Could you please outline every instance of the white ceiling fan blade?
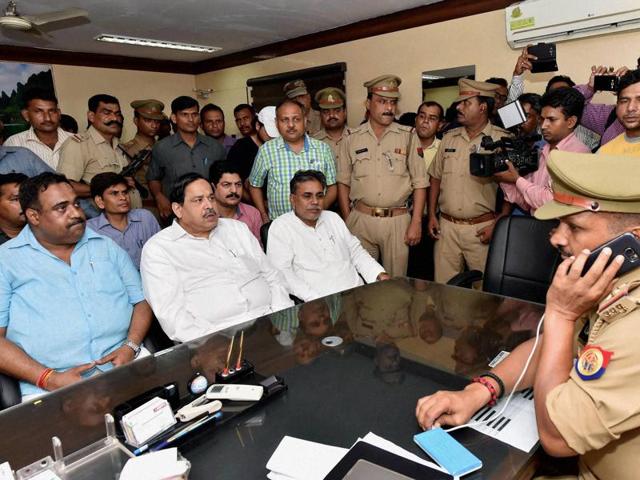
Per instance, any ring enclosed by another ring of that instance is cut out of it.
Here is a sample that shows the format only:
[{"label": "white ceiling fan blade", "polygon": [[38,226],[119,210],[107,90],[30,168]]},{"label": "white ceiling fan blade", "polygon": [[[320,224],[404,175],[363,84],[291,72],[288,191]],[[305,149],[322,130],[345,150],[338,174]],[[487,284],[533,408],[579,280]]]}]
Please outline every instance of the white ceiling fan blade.
[{"label": "white ceiling fan blade", "polygon": [[67,20],[84,17],[88,17],[88,11],[80,8],[70,8],[68,9],[52,12],[34,16],[22,16],[30,21],[33,25],[42,26],[50,23],[54,23]]}]

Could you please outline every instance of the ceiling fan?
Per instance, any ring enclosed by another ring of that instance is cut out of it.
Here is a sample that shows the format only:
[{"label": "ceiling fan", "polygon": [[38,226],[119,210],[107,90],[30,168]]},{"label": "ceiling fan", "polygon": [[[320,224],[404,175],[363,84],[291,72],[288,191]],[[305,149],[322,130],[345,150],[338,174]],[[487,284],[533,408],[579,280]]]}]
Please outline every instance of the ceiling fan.
[{"label": "ceiling fan", "polygon": [[0,26],[9,29],[23,31],[37,35],[42,35],[41,28],[46,29],[50,24],[88,17],[88,12],[80,8],[71,8],[38,15],[22,15],[18,13],[15,0],[9,0],[4,12],[0,18]]}]

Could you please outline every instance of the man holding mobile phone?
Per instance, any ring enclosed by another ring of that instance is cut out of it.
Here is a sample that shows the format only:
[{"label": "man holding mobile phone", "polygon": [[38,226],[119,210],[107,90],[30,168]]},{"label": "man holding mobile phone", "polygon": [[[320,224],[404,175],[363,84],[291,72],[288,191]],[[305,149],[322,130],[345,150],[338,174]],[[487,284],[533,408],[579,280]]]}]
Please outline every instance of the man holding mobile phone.
[{"label": "man holding mobile phone", "polygon": [[615,154],[640,156],[640,69],[626,72],[620,79],[617,92],[617,102],[615,108],[615,112],[617,119],[624,128],[624,132],[619,135],[605,145],[602,146],[598,152],[604,154]]},{"label": "man holding mobile phone", "polygon": [[[553,182],[553,200],[536,211],[536,218],[543,219],[559,218],[559,225],[552,233],[550,241],[561,252],[563,260],[556,272],[548,292],[544,316],[544,333],[540,340],[541,346],[533,353],[534,338],[520,345],[494,369],[474,380],[464,390],[456,392],[441,391],[419,399],[416,409],[417,420],[423,428],[465,424],[476,411],[497,397],[509,395],[531,354],[531,362],[518,387],[519,391],[534,386],[536,419],[541,444],[550,455],[558,457],[578,456],[579,479],[612,478],[619,480],[635,479],[640,468],[640,413],[640,328],[640,269],[635,268],[616,278],[619,272],[640,250],[640,192],[637,187],[640,177],[636,159],[626,156],[611,156],[597,158],[592,155],[567,152],[552,152],[548,166]],[[624,251],[624,255],[614,255],[611,248],[604,248],[590,269],[583,275],[583,269],[591,251],[628,231],[637,239],[630,252]]]}]

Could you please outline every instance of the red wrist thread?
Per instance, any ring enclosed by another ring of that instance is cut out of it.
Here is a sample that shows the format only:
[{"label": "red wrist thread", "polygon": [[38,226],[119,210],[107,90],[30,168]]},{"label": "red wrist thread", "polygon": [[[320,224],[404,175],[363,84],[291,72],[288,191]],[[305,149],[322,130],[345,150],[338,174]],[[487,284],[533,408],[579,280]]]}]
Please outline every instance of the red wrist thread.
[{"label": "red wrist thread", "polygon": [[497,403],[497,392],[495,388],[486,378],[482,377],[476,377],[472,379],[472,382],[481,384],[487,388],[491,394],[491,398],[488,405],[492,407]]}]

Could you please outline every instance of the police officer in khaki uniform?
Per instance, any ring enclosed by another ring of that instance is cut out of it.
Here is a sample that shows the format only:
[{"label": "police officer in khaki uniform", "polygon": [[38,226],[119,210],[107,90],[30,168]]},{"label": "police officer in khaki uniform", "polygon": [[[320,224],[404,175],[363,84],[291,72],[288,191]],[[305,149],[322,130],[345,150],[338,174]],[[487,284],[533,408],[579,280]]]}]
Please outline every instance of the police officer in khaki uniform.
[{"label": "police officer in khaki uniform", "polygon": [[311,137],[323,141],[329,145],[335,157],[337,157],[339,144],[350,131],[346,126],[346,96],[342,90],[334,87],[330,87],[321,90],[316,93],[315,98],[316,102],[320,108],[320,113],[322,128]]},{"label": "police officer in khaki uniform", "polygon": [[307,125],[307,133],[313,134],[320,130],[321,124],[320,113],[312,108],[311,97],[304,81],[300,79],[286,83],[282,89],[287,97],[296,101],[304,106]]},{"label": "police officer in khaki uniform", "polygon": [[[365,83],[368,92],[366,106],[369,113],[369,120],[351,133],[340,144],[337,163],[338,198],[341,212],[351,232],[355,235],[374,258],[382,257],[382,264],[392,276],[406,276],[408,261],[408,247],[420,242],[422,231],[421,220],[426,198],[427,180],[424,161],[408,157],[411,129],[394,123],[401,79],[393,75],[383,75]],[[413,193],[413,213],[409,213],[407,201]]]},{"label": "police officer in khaki uniform", "polygon": [[[150,152],[156,141],[156,137],[160,128],[161,121],[167,118],[163,112],[164,104],[158,100],[152,99],[136,100],[129,105],[134,109],[134,117],[133,121],[137,129],[135,136],[130,140],[120,146],[127,154],[131,159],[141,151],[146,150]],[[146,175],[151,159],[150,155],[142,166],[136,172],[135,179],[142,187],[148,191],[148,183],[146,179]],[[159,215],[153,199],[150,195],[143,199],[143,206],[158,216]]]},{"label": "police officer in khaki uniform", "polygon": [[[89,109],[87,116],[90,126],[84,134],[77,134],[68,139],[61,148],[60,159],[57,170],[69,179],[78,197],[83,198],[90,198],[90,183],[95,174],[109,172],[120,173],[129,163],[124,154],[118,147],[118,136],[122,130],[123,118],[118,100],[112,96],[104,94],[98,94],[90,98],[88,103]],[[130,181],[131,191],[131,208],[142,208],[142,203],[140,195],[131,177]]]},{"label": "police officer in khaki uniform", "polygon": [[[494,226],[499,217],[510,213],[510,205],[506,201],[500,214],[495,213],[498,185],[490,178],[475,177],[470,174],[469,153],[480,152],[482,137],[489,136],[496,140],[511,134],[507,131],[493,125],[488,121],[492,111],[497,85],[465,79],[459,79],[459,95],[456,99],[459,121],[462,126],[448,131],[442,140],[435,157],[428,171],[430,177],[428,234],[437,241],[434,248],[435,282],[445,283],[457,274],[463,271],[466,264],[469,269],[483,271]],[[440,219],[436,216],[440,209]]]},{"label": "police officer in khaki uniform", "polygon": [[[559,218],[559,225],[551,236],[550,242],[562,252],[563,261],[558,267],[547,295],[544,320],[544,331],[538,349],[519,388],[534,387],[536,418],[541,444],[550,455],[566,457],[578,455],[579,480],[609,479],[624,480],[636,479],[640,470],[640,350],[640,269],[632,251],[626,252],[627,258],[604,248],[584,275],[583,271],[589,252],[625,233],[631,234],[629,247],[637,253],[638,247],[633,245],[640,237],[640,177],[634,157],[598,155],[553,151],[547,166],[552,180],[553,199],[535,212],[538,219]],[[462,424],[490,400],[490,389],[481,383],[473,382],[460,392],[439,392],[419,400],[416,413],[419,422],[425,429],[437,424]],[[492,377],[483,377],[497,390],[510,394],[535,344],[532,338],[519,346],[490,373],[501,381],[505,389]],[[624,273],[619,270],[624,261],[631,269]]]}]

